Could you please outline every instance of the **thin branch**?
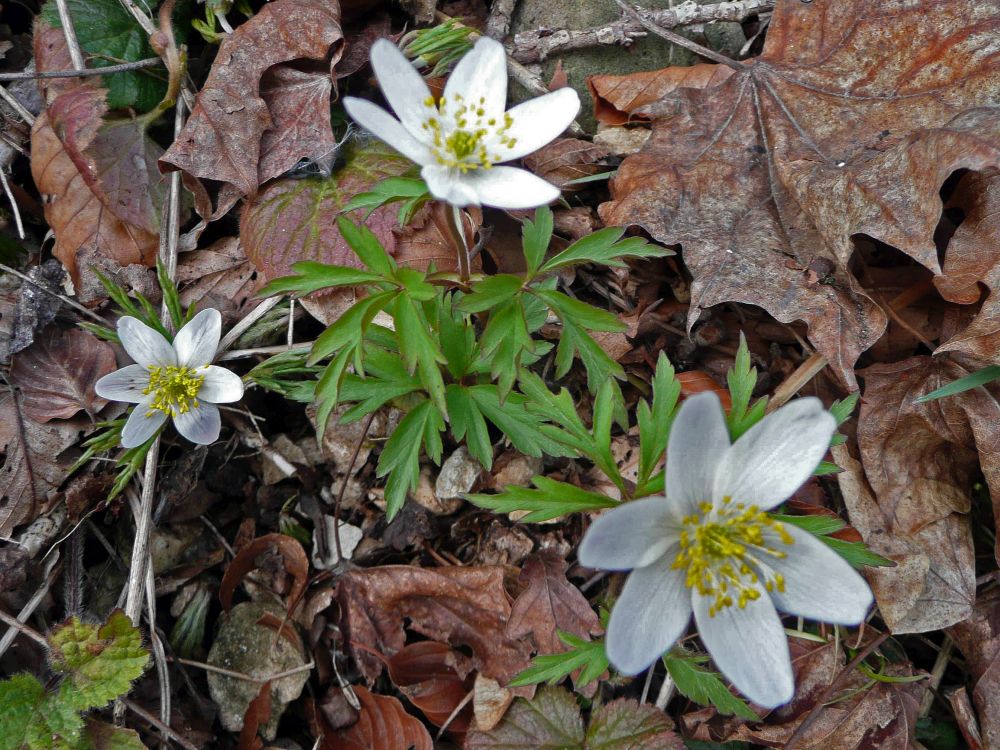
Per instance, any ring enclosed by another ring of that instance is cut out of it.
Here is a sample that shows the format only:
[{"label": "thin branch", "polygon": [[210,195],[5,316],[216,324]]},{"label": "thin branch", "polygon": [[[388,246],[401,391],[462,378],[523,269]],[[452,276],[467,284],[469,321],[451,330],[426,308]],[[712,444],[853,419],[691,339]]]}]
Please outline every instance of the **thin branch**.
[{"label": "thin branch", "polygon": [[88,77],[149,68],[162,64],[162,60],[158,58],[146,58],[139,61],[116,64],[99,68],[90,68],[78,70],[49,71],[45,72],[30,71],[22,72],[8,72],[0,73],[0,81],[9,81],[39,79],[70,78]]},{"label": "thin branch", "polygon": [[352,454],[333,508],[334,532],[334,538],[338,564],[344,560],[339,530],[340,516],[343,498],[355,464],[363,444],[367,437],[377,411],[369,413],[360,437],[356,444]]},{"label": "thin branch", "polygon": [[75,69],[79,71],[86,69],[85,64],[75,32],[73,21],[67,5],[66,0],[55,0],[68,49],[69,55]]},{"label": "thin branch", "polygon": [[639,11],[624,0],[615,0],[616,4],[628,15],[650,32],[676,45],[686,49],[700,56],[742,72],[747,68],[746,64],[727,57],[664,28],[650,19],[647,11]]},{"label": "thin branch", "polygon": [[823,356],[816,352],[803,361],[791,375],[778,386],[768,403],[767,412],[773,412],[788,401],[819,373],[827,366],[828,362]]},{"label": "thin branch", "polygon": [[[282,297],[276,296],[264,300],[260,303],[246,316],[235,325],[221,340],[218,347],[219,359],[230,358],[223,355],[236,341],[246,331],[281,301]],[[281,350],[288,349],[282,345]]]},{"label": "thin branch", "polygon": [[[55,554],[50,557],[46,565],[42,582],[29,600],[20,611],[17,617],[17,621],[23,624],[34,612],[42,601],[48,594],[50,588],[60,573],[62,566],[58,564],[60,555],[57,549]],[[0,640],[0,658],[6,652],[18,634],[19,629],[12,628]]]},{"label": "thin branch", "polygon": [[[514,59],[525,64],[541,62],[551,56],[579,49],[612,45],[630,46],[636,39],[646,36],[645,27],[632,17],[623,17],[604,26],[581,30],[553,29],[542,29],[518,33],[514,39],[511,54]],[[734,2],[723,2],[712,5],[701,5],[689,1],[672,8],[652,9],[645,12],[647,19],[662,28],[668,29],[681,26],[695,26],[721,21],[740,22],[752,15],[773,11],[775,0],[741,0]]]},{"label": "thin branch", "polygon": [[47,649],[48,644],[44,636],[37,631],[0,609],[0,621],[20,632],[41,645]]},{"label": "thin branch", "polygon": [[200,749],[159,719],[132,701],[124,698],[120,701],[131,711],[157,729],[186,750],[198,750]]},{"label": "thin branch", "polygon": [[197,668],[232,678],[257,684],[273,681],[304,672],[311,671],[316,664],[312,661],[305,664],[264,677],[258,678],[244,673],[231,670],[205,663],[178,657],[168,657],[168,661]]}]

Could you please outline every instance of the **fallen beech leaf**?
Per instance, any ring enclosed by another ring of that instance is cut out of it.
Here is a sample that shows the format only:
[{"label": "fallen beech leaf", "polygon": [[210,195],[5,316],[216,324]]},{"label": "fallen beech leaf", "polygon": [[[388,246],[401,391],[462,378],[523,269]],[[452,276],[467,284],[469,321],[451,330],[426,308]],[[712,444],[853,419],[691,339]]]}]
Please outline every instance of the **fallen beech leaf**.
[{"label": "fallen beech leaf", "polygon": [[219,587],[219,599],[227,613],[232,608],[232,599],[235,588],[249,572],[257,567],[257,559],[263,552],[274,550],[281,554],[285,562],[285,569],[293,579],[293,584],[288,594],[287,610],[289,614],[298,603],[306,587],[308,574],[308,558],[300,543],[292,537],[278,533],[258,537],[241,548],[227,568]]},{"label": "fallen beech leaf", "polygon": [[407,713],[397,698],[372,693],[362,686],[354,685],[353,689],[362,706],[357,722],[350,726],[325,735],[321,746],[322,750],[401,750],[405,748],[415,750],[432,750],[433,744],[429,733],[421,722]]},{"label": "fallen beech leaf", "polygon": [[515,639],[531,634],[538,653],[547,654],[562,652],[567,648],[557,636],[556,631],[562,630],[585,639],[603,632],[596,614],[585,597],[580,592],[566,577],[567,564],[558,552],[551,548],[531,556],[524,562],[519,581],[525,588],[515,601],[506,628],[507,635]]},{"label": "fallen beech leaf", "polygon": [[609,168],[600,166],[596,163],[608,155],[608,150],[599,145],[574,138],[565,138],[553,141],[524,158],[523,162],[525,167],[547,181],[568,191],[581,189],[587,185],[573,185],[566,187],[567,182],[608,170]]},{"label": "fallen beech leaf", "polygon": [[977,602],[972,616],[948,629],[948,633],[955,641],[964,656],[973,687],[972,697],[978,711],[979,725],[984,747],[991,748],[1000,746],[1000,624],[1000,589],[986,590]]},{"label": "fallen beech leaf", "polygon": [[873,366],[861,373],[866,382],[857,432],[865,472],[842,445],[834,449],[834,461],[846,471],[837,475],[852,524],[874,551],[897,562],[897,567],[865,569],[884,620],[892,632],[920,632],[945,627],[969,617],[975,597],[975,573],[971,532],[968,517],[970,488],[981,464],[991,487],[998,487],[995,430],[1000,421],[1000,404],[982,389],[919,405],[913,399],[967,373],[959,366],[942,358],[916,357],[900,363]]},{"label": "fallen beech leaf", "polygon": [[349,650],[356,664],[367,679],[374,680],[382,671],[382,663],[369,650],[391,655],[405,645],[404,619],[412,630],[436,641],[471,648],[473,665],[487,676],[505,683],[528,665],[529,646],[507,637],[505,629],[511,610],[503,584],[504,570],[501,566],[460,567],[429,569],[400,565],[391,565],[347,572],[338,583],[338,593]]},{"label": "fallen beech leaf", "polygon": [[[329,121],[329,103],[333,85],[330,74],[341,53],[343,39],[340,26],[339,4],[324,0],[276,0],[263,6],[256,14],[225,39],[183,131],[160,160],[166,170],[179,169],[196,178],[226,182],[241,195],[253,194],[261,183],[291,168],[302,158],[316,159],[328,153],[335,143]],[[293,74],[290,62],[314,61],[323,72]],[[280,86],[294,79],[297,83],[286,90]]]},{"label": "fallen beech leaf", "polygon": [[471,732],[466,740],[465,750],[505,750],[517,748],[531,748],[537,750],[682,750],[684,745],[666,714],[654,706],[627,699],[619,699],[595,708],[586,731],[579,707],[571,693],[559,687],[543,686],[533,700],[517,699],[501,723],[489,732]]},{"label": "fallen beech leaf", "polygon": [[[456,662],[463,661],[464,657],[447,645],[433,641],[421,641],[406,646],[387,660],[387,666],[391,680],[414,706],[418,708],[434,725],[441,727],[450,719],[457,707],[465,701],[473,685],[473,677],[469,675],[462,677],[456,667]],[[448,730],[454,733],[465,733],[471,719],[472,705],[468,703],[448,724]]]},{"label": "fallen beech leaf", "polygon": [[50,328],[27,349],[14,356],[10,374],[10,383],[21,390],[21,404],[25,415],[36,422],[47,422],[53,419],[69,419],[82,409],[92,417],[109,402],[95,394],[94,385],[98,379],[116,369],[115,353],[111,346],[90,333],[81,329],[64,330]]},{"label": "fallen beech leaf", "polygon": [[93,428],[91,420],[84,418],[38,425],[19,414],[14,398],[8,393],[0,397],[0,447],[4,454],[3,465],[0,469],[0,537],[9,537],[16,526],[33,520],[58,498],[57,489],[65,479],[67,466],[58,461],[59,455],[79,440],[82,434]]},{"label": "fallen beech leaf", "polygon": [[[860,353],[874,344],[886,327],[886,316],[864,293],[848,268],[854,249],[853,236],[863,234],[891,245],[933,271],[939,271],[933,234],[941,214],[940,187],[956,169],[982,170],[1000,164],[1000,107],[1000,55],[994,54],[1000,34],[1000,7],[964,0],[933,4],[887,5],[881,0],[806,3],[784,0],[776,4],[763,53],[711,89],[679,89],[642,110],[654,120],[654,133],[641,152],[625,159],[612,185],[613,201],[600,207],[606,224],[639,225],[664,244],[680,244],[693,277],[689,327],[703,308],[729,301],[760,305],[781,322],[806,321],[810,338],[844,382],[854,385],[853,365]],[[834,267],[827,284],[810,280],[809,267],[820,258]]]},{"label": "fallen beech leaf", "polygon": [[597,75],[588,77],[587,84],[594,100],[594,115],[600,124],[615,126],[633,122],[647,122],[650,118],[642,112],[643,108],[658,101],[679,88],[711,88],[728,79],[735,72],[729,67],[712,64],[700,63],[685,67],[673,67],[659,70],[639,72],[623,75]]}]

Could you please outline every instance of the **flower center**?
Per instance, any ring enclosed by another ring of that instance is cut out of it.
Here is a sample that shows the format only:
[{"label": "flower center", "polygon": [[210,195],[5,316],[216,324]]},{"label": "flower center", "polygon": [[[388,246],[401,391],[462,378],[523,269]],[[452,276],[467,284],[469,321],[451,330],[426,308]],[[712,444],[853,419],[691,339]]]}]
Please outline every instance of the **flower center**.
[{"label": "flower center", "polygon": [[431,134],[433,143],[431,150],[439,164],[465,173],[477,169],[488,169],[505,158],[500,151],[502,146],[513,150],[517,139],[509,136],[507,132],[513,126],[513,117],[505,112],[502,118],[488,117],[485,109],[486,97],[480,97],[478,103],[467,103],[460,94],[455,94],[450,101],[445,96],[436,101],[432,95],[423,102],[430,112],[421,127]]},{"label": "flower center", "polygon": [[149,365],[150,376],[148,385],[142,392],[147,395],[154,394],[147,416],[151,416],[157,410],[162,411],[170,417],[175,417],[199,406],[197,396],[205,380],[205,376],[196,374],[196,369],[187,367]]},{"label": "flower center", "polygon": [[709,610],[710,617],[735,603],[741,609],[761,595],[761,582],[766,591],[784,591],[784,578],[767,564],[767,558],[783,559],[788,554],[774,546],[778,540],[786,546],[795,542],[782,524],[754,505],[746,506],[725,497],[721,508],[713,510],[712,503],[700,503],[701,515],[690,515],[683,520],[684,528],[680,535],[680,549],[672,565],[673,569],[686,569],[686,585],[697,590],[700,595],[715,598]]}]

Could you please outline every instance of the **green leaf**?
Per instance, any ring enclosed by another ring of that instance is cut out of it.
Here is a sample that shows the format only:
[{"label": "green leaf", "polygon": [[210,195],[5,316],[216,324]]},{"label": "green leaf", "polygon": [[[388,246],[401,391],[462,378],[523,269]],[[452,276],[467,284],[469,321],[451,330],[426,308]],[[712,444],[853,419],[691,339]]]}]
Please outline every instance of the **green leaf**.
[{"label": "green leaf", "polygon": [[48,639],[51,646],[50,659],[55,670],[68,674],[67,685],[72,688],[69,692],[73,706],[79,710],[102,707],[112,700],[128,692],[132,684],[144,671],[149,659],[148,652],[143,648],[140,632],[122,610],[113,610],[106,624],[99,627],[74,618],[53,630]]},{"label": "green leaf", "polygon": [[679,692],[689,699],[701,705],[715,707],[721,714],[738,716],[752,721],[760,719],[742,699],[732,694],[726,687],[719,674],[701,667],[689,657],[678,656],[676,651],[664,655],[663,661]]},{"label": "green leaf", "polygon": [[314,397],[317,404],[316,429],[317,439],[321,445],[327,426],[331,414],[338,404],[340,390],[353,350],[345,347],[324,369],[315,387]]},{"label": "green leaf", "polygon": [[971,373],[944,386],[921,396],[915,400],[918,404],[958,394],[996,380],[1000,378],[1000,365],[992,365]]},{"label": "green leaf", "polygon": [[[843,399],[834,401],[829,408],[830,413],[835,417],[838,426],[840,426],[850,418],[855,409],[860,398],[860,391],[855,391]],[[1000,372],[1000,367],[997,371]]]},{"label": "green leaf", "polygon": [[349,344],[356,346],[360,344],[363,337],[376,314],[385,308],[398,293],[394,291],[386,291],[366,297],[358,301],[346,311],[317,338],[311,349],[307,364],[312,365],[330,355],[339,349]]},{"label": "green leaf", "polygon": [[158,257],[156,264],[158,282],[162,291],[164,303],[171,317],[172,322],[175,329],[180,329],[184,324],[186,316],[180,301],[178,290],[176,285],[167,272],[167,268]]},{"label": "green leaf", "polygon": [[727,422],[732,440],[736,440],[750,428],[764,417],[767,404],[767,397],[761,398],[750,408],[750,402],[757,379],[756,369],[752,367],[750,354],[745,337],[741,332],[739,345],[733,366],[727,374],[727,381],[732,403],[732,408],[727,418]]},{"label": "green leaf", "polygon": [[85,733],[89,746],[88,750],[147,750],[146,746],[142,743],[138,733],[130,729],[118,727],[100,721],[92,720],[87,723]]},{"label": "green leaf", "polygon": [[583,687],[597,679],[608,669],[608,662],[603,641],[589,641],[558,629],[557,634],[561,641],[570,647],[568,651],[551,654],[539,655],[532,660],[532,665],[514,677],[507,687],[517,687],[546,682],[554,685],[579,668],[581,671],[575,683],[578,688]]},{"label": "green leaf", "polygon": [[[563,327],[556,354],[556,376],[561,379],[568,373],[572,366],[574,356],[578,355],[584,365],[587,375],[588,388],[593,394],[607,381],[613,379],[624,379],[624,371],[585,330],[564,318]],[[617,399],[621,400],[620,391]]]},{"label": "green leaf", "polygon": [[500,722],[490,732],[471,731],[464,746],[470,750],[556,750],[584,750],[585,735],[584,724],[579,707],[572,694],[560,688],[552,686],[542,686],[531,701],[520,698],[516,699]]},{"label": "green leaf", "polygon": [[641,401],[637,407],[637,419],[640,441],[640,458],[636,494],[640,497],[639,488],[647,485],[664,456],[673,420],[675,416],[682,385],[676,378],[674,368],[662,351],[659,355],[652,385],[652,402]]},{"label": "green leaf", "polygon": [[375,234],[365,224],[357,225],[345,217],[340,217],[336,222],[341,235],[363,264],[375,274],[385,278],[393,276],[397,269],[397,265],[388,254]]},{"label": "green leaf", "polygon": [[366,220],[374,210],[382,206],[397,202],[403,202],[398,215],[398,224],[407,225],[415,212],[431,197],[426,184],[421,178],[389,177],[375,184],[370,191],[355,194],[340,210],[345,214],[358,209],[367,209]]},{"label": "green leaf", "polygon": [[535,351],[536,344],[529,333],[522,301],[524,295],[517,295],[491,312],[490,318],[480,338],[480,346],[483,356],[489,364],[491,376],[496,382],[502,395],[506,395],[511,389],[523,362],[524,355]]},{"label": "green leaf", "polygon": [[443,415],[447,417],[447,407],[445,401],[445,386],[439,365],[447,362],[429,331],[429,327],[422,312],[408,296],[402,294],[396,297],[393,307],[393,317],[396,327],[396,337],[399,350],[410,373],[416,371],[421,382],[434,403]]},{"label": "green leaf", "polygon": [[0,683],[0,748],[20,748],[26,742],[31,725],[40,721],[37,712],[46,695],[45,689],[36,678],[28,674],[19,674]]},{"label": "green leaf", "polygon": [[592,331],[617,332],[626,330],[627,326],[615,315],[580,301],[560,292],[542,289],[532,288],[532,293],[544,301],[564,322],[568,320],[574,324]]},{"label": "green leaf", "polygon": [[472,283],[471,292],[463,298],[459,304],[459,308],[468,313],[476,313],[484,311],[506,302],[521,290],[523,282],[520,276],[508,274],[491,275]]},{"label": "green leaf", "polygon": [[[428,440],[429,435],[437,435],[437,452],[440,456],[440,440],[439,433],[445,429],[445,424],[440,413],[431,401],[425,399],[403,418],[386,443],[378,462],[376,473],[380,478],[389,475],[385,491],[387,519],[391,520],[403,506],[407,493],[416,489],[419,476],[419,460],[422,448]],[[434,451],[433,442],[427,452],[430,456]]]},{"label": "green leaf", "polygon": [[468,388],[470,395],[486,418],[498,427],[518,451],[527,455],[539,457],[545,454],[552,456],[565,456],[566,452],[559,443],[549,439],[540,431],[542,420],[526,408],[524,397],[515,393],[509,394],[507,400],[501,403],[497,386],[485,384]]},{"label": "green leaf", "polygon": [[500,493],[493,495],[477,494],[465,496],[467,500],[478,507],[485,508],[498,513],[507,513],[529,511],[520,521],[526,523],[533,523],[552,520],[574,512],[594,511],[619,506],[618,502],[604,495],[584,490],[574,485],[537,475],[532,481],[536,489],[509,485]]},{"label": "green leaf", "polygon": [[524,219],[522,227],[522,240],[527,269],[527,279],[532,278],[541,266],[550,243],[553,232],[554,220],[552,211],[546,206],[541,206],[536,209],[534,220]]},{"label": "green leaf", "polygon": [[376,283],[385,279],[373,272],[346,266],[339,266],[310,261],[302,261],[293,264],[292,268],[295,274],[274,279],[260,290],[259,294],[263,297],[285,294],[305,295],[325,289]]},{"label": "green leaf", "polygon": [[608,227],[581,238],[545,263],[539,271],[545,273],[583,263],[593,263],[616,267],[624,267],[623,258],[629,257],[642,258],[673,256],[673,251],[651,244],[640,238],[629,238],[622,240],[624,229],[619,227]]},{"label": "green leaf", "polygon": [[472,399],[469,389],[451,383],[446,389],[446,394],[451,432],[456,441],[465,441],[471,455],[477,459],[482,466],[488,470],[492,468],[493,450],[486,421],[476,401]]},{"label": "green leaf", "polygon": [[[149,36],[118,0],[67,0],[67,9],[72,19],[78,42],[88,58],[88,67],[99,68],[123,62],[132,62],[157,56],[148,43]],[[166,75],[163,69],[155,68],[115,73],[102,77],[103,85],[108,89],[107,100],[110,109],[133,108],[142,112],[152,110],[166,94]],[[41,19],[51,27],[62,28],[55,0],[48,0],[41,9]]]},{"label": "green leaf", "polygon": [[673,731],[673,721],[661,710],[653,705],[640,703],[634,699],[621,698],[598,706],[592,712],[587,732],[585,750],[671,750],[681,743],[680,737]]},{"label": "green leaf", "polygon": [[868,566],[877,567],[893,567],[896,563],[871,551],[864,542],[851,542],[828,536],[846,527],[846,523],[841,519],[823,515],[801,515],[771,514],[776,520],[793,525],[814,535],[856,568]]},{"label": "green leaf", "polygon": [[461,292],[454,295],[442,295],[438,309],[438,328],[441,350],[447,361],[447,369],[454,380],[461,380],[469,372],[474,360],[476,347],[476,335],[471,321],[453,303],[454,299],[461,300]]}]

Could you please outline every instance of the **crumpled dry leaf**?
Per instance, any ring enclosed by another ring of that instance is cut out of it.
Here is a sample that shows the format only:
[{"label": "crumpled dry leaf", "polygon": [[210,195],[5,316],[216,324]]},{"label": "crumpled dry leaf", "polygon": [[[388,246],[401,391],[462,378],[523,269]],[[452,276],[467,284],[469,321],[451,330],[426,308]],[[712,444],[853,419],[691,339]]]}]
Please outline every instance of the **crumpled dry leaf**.
[{"label": "crumpled dry leaf", "polygon": [[274,533],[256,538],[241,548],[227,568],[219,587],[219,598],[225,611],[229,611],[232,606],[232,599],[235,588],[249,572],[257,567],[257,557],[266,552],[277,552],[283,557],[284,569],[294,580],[287,598],[287,610],[289,614],[298,604],[306,587],[309,563],[308,558],[300,543],[292,537],[284,534]]},{"label": "crumpled dry leaf", "polygon": [[[874,551],[898,563],[895,568],[869,568],[865,570],[884,619],[892,632],[920,632],[942,628],[969,617],[975,597],[975,573],[972,540],[968,517],[971,484],[980,467],[978,449],[984,452],[983,468],[996,464],[994,441],[989,437],[1000,420],[1000,406],[987,392],[978,390],[923,404],[914,403],[914,399],[966,373],[960,366],[943,358],[915,357],[900,363],[873,366],[862,372],[866,384],[858,427],[858,440],[865,472],[842,445],[834,448],[834,460],[845,470],[837,476],[852,524]],[[994,467],[992,481],[992,486],[1000,486]]]},{"label": "crumpled dry leaf", "polygon": [[557,636],[556,631],[562,630],[585,639],[603,632],[598,618],[587,600],[574,585],[567,580],[566,573],[568,566],[557,551],[549,549],[530,556],[524,563],[519,580],[525,588],[515,601],[506,628],[506,634],[512,638],[520,638],[529,634],[533,639],[539,654],[550,654],[563,651],[567,648]]},{"label": "crumpled dry leaf", "polygon": [[601,167],[597,163],[608,155],[608,150],[599,145],[576,138],[564,138],[553,141],[522,159],[525,167],[547,181],[568,191],[580,189],[586,185],[573,185],[566,187],[567,182],[596,174],[602,171],[607,171],[609,167]]},{"label": "crumpled dry leaf", "polygon": [[9,537],[16,526],[33,520],[50,504],[57,499],[57,489],[64,479],[68,465],[63,465],[58,459],[60,454],[78,441],[82,434],[92,428],[91,420],[83,418],[46,424],[38,424],[26,419],[19,413],[14,397],[8,393],[0,397],[0,446],[4,453],[4,461],[0,473],[0,537]]},{"label": "crumpled dry leaf", "polygon": [[[225,39],[183,131],[160,161],[162,169],[179,169],[196,178],[223,182],[239,195],[250,195],[264,182],[288,170],[302,158],[316,159],[328,153],[335,143],[329,119],[330,96],[333,89],[332,70],[342,51],[339,5],[325,0],[276,0],[263,6],[256,14]],[[314,71],[306,69],[307,61],[314,62]]]},{"label": "crumpled dry leaf", "polygon": [[261,302],[254,296],[263,284],[257,270],[244,253],[237,237],[228,237],[219,240],[208,247],[183,254],[179,257],[176,277],[180,290],[180,298],[183,305],[198,303],[198,309],[215,308],[223,315],[224,323],[230,325],[241,319]]},{"label": "crumpled dry leaf", "polygon": [[433,744],[430,734],[421,722],[406,712],[399,700],[393,697],[372,693],[362,686],[354,685],[353,689],[361,705],[361,710],[357,721],[350,726],[325,735],[321,746],[321,750],[399,750],[403,748],[414,750],[432,750]]},{"label": "crumpled dry leaf", "polygon": [[447,722],[449,731],[456,733],[465,733],[471,719],[472,705],[468,702],[459,713],[452,718],[454,711],[465,699],[472,687],[473,679],[472,674],[466,674],[469,665],[459,669],[467,659],[447,645],[433,641],[421,641],[406,646],[387,660],[387,666],[390,678],[411,703],[415,706],[435,725],[441,727]]},{"label": "crumpled dry leaf", "polygon": [[995,588],[987,592],[977,601],[972,616],[952,626],[948,632],[964,655],[973,687],[972,697],[978,711],[979,726],[984,748],[1000,747],[1000,589]]},{"label": "crumpled dry leaf", "polygon": [[83,409],[91,418],[109,402],[97,395],[94,385],[98,379],[116,369],[116,361],[113,348],[82,328],[63,330],[52,327],[29,347],[14,357],[10,373],[10,383],[21,390],[21,403],[24,415],[37,422],[47,422],[54,419],[68,419]]},{"label": "crumpled dry leaf", "polygon": [[[939,267],[933,234],[942,210],[938,191],[950,174],[961,169],[981,170],[1000,164],[1000,108],[993,106],[1000,96],[1000,7],[968,0],[890,7],[880,0],[804,3],[790,0],[776,4],[762,55],[710,89],[679,89],[642,110],[655,120],[654,133],[641,152],[626,159],[612,185],[614,200],[600,208],[606,224],[640,225],[662,243],[683,245],[685,262],[693,274],[690,326],[703,308],[728,301],[759,305],[782,322],[805,320],[810,338],[845,383],[854,384],[853,363],[884,332],[887,317],[862,290],[847,266],[855,249],[852,237],[861,233],[897,248],[936,273]],[[819,258],[834,266],[828,283],[811,282],[807,268]]]},{"label": "crumpled dry leaf", "polygon": [[729,67],[713,64],[698,63],[687,67],[677,67],[619,75],[597,75],[587,78],[587,84],[594,100],[595,117],[602,125],[615,126],[637,122],[648,122],[650,118],[643,112],[643,108],[658,101],[680,88],[709,88],[721,84],[735,72]]},{"label": "crumpled dry leaf", "polygon": [[349,651],[360,671],[371,681],[382,672],[382,663],[368,649],[390,656],[403,648],[406,640],[404,619],[412,630],[434,640],[471,649],[473,665],[487,676],[505,683],[527,666],[530,648],[524,643],[512,639],[504,633],[511,609],[503,584],[504,570],[501,566],[476,566],[428,569],[402,565],[390,565],[347,572],[338,582],[338,594]]}]

